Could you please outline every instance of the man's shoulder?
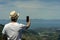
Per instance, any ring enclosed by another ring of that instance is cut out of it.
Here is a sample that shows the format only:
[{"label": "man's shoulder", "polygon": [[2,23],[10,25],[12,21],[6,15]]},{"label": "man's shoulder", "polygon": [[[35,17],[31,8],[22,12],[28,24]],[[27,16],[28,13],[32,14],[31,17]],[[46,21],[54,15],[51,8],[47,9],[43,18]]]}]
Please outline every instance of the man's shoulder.
[{"label": "man's shoulder", "polygon": [[22,27],[27,25],[20,23],[20,27],[21,25]]},{"label": "man's shoulder", "polygon": [[11,23],[7,23],[7,24],[4,25],[6,26],[10,24]]},{"label": "man's shoulder", "polygon": [[[26,26],[25,24],[19,23],[14,24],[17,25],[21,27]],[[8,23],[6,24],[4,25],[6,26],[11,26],[12,23]]]},{"label": "man's shoulder", "polygon": [[23,25],[21,22],[20,25]]}]

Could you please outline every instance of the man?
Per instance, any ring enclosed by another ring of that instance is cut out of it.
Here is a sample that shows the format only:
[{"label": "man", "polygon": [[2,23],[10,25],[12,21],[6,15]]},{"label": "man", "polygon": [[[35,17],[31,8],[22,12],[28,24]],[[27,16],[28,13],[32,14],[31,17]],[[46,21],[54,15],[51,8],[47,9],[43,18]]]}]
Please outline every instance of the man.
[{"label": "man", "polygon": [[28,21],[26,25],[17,23],[17,20],[19,16],[15,11],[12,11],[10,14],[11,22],[5,25],[2,32],[3,39],[10,40],[21,40],[22,35],[22,31],[29,28],[30,26],[30,20]]}]

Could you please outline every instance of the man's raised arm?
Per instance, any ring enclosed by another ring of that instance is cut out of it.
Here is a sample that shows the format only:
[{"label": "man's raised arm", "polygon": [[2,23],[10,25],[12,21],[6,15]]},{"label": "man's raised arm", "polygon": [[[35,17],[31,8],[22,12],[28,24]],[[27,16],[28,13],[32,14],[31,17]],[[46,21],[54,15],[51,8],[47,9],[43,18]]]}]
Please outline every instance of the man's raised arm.
[{"label": "man's raised arm", "polygon": [[30,22],[30,18],[26,25],[27,26],[26,29],[28,29],[29,28],[31,23]]}]

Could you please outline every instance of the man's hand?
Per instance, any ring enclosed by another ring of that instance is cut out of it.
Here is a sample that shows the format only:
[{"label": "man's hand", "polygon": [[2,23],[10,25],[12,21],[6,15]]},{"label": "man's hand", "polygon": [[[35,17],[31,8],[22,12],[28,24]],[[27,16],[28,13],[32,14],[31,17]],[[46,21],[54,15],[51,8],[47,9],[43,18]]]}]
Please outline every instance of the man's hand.
[{"label": "man's hand", "polygon": [[29,28],[31,23],[30,22],[30,18],[28,22],[27,21],[27,25],[26,29],[28,29]]}]

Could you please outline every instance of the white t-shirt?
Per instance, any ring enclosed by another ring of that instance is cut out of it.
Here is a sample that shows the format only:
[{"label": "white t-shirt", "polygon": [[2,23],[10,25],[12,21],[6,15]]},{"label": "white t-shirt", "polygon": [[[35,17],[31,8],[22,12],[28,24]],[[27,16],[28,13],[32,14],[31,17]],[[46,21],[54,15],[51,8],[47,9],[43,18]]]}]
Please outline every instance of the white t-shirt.
[{"label": "white t-shirt", "polygon": [[2,34],[7,34],[8,36],[8,38],[6,39],[11,40],[9,39],[14,40],[21,40],[22,35],[22,31],[26,29],[26,25],[17,23],[8,23],[8,25],[7,23],[3,29]]}]

